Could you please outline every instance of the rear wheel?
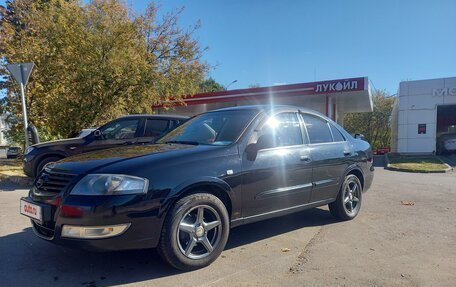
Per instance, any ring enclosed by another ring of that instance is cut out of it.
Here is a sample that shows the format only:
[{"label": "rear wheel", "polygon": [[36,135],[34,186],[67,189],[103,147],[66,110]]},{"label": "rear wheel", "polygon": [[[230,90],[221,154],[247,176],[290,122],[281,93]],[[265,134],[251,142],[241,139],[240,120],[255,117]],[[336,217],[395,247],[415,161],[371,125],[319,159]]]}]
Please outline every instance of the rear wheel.
[{"label": "rear wheel", "polygon": [[35,177],[39,176],[38,175],[47,164],[55,162],[61,159],[61,157],[52,156],[50,157],[46,157],[39,162],[35,171]]},{"label": "rear wheel", "polygon": [[346,176],[335,202],[329,204],[329,209],[332,215],[342,220],[350,220],[356,217],[359,212],[361,206],[362,198],[362,186],[357,176],[352,174]]},{"label": "rear wheel", "polygon": [[196,193],[180,199],[172,208],[165,220],[158,248],[158,252],[167,263],[180,270],[193,270],[207,266],[217,259],[225,247],[229,233],[229,215],[222,201],[214,195],[205,193]]}]

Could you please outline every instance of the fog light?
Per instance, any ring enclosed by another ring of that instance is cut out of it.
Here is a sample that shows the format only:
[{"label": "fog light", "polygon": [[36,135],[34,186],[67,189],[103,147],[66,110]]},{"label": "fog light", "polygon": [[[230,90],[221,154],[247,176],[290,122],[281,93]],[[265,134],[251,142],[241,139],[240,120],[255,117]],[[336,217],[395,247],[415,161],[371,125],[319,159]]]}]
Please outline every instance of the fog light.
[{"label": "fog light", "polygon": [[92,239],[106,238],[119,235],[123,233],[128,229],[131,224],[127,222],[127,224],[114,225],[106,226],[80,226],[64,225],[62,229],[61,236],[69,238]]}]

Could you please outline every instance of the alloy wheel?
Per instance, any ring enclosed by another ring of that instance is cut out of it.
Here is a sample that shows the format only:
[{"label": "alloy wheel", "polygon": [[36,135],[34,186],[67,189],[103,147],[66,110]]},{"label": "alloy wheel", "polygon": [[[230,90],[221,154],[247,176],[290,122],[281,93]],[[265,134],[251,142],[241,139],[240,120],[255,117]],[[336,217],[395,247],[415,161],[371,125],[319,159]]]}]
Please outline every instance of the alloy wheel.
[{"label": "alloy wheel", "polygon": [[198,205],[189,210],[181,219],[178,226],[177,239],[179,248],[183,255],[191,259],[201,259],[209,256],[218,245],[220,241],[222,233],[222,222],[218,213],[215,209],[207,205]]},{"label": "alloy wheel", "polygon": [[353,214],[357,213],[358,210],[360,205],[360,196],[361,188],[359,187],[357,182],[353,180],[350,180],[347,184],[345,189],[344,192],[344,207],[349,214]]}]

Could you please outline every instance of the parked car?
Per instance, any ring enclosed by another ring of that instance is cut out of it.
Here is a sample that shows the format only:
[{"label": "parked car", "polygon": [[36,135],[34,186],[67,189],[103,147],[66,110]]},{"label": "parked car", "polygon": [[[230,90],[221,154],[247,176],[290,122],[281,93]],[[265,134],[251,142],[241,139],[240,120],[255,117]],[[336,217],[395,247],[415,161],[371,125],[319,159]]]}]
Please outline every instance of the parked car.
[{"label": "parked car", "polygon": [[188,119],[188,117],[175,115],[159,115],[138,114],[132,115],[124,116],[110,122],[82,137],[46,142],[33,145],[26,149],[24,156],[24,164],[23,166],[25,174],[31,177],[35,177],[43,168],[47,164],[51,163],[72,155],[119,146],[136,145],[142,145],[148,143],[152,143],[158,138],[168,132]]},{"label": "parked car", "polygon": [[19,147],[8,147],[6,151],[7,160],[8,159],[18,158],[20,154],[21,150],[21,148]]},{"label": "parked car", "polygon": [[454,133],[444,133],[440,135],[437,139],[437,154],[454,153],[456,152],[456,132]]},{"label": "parked car", "polygon": [[28,196],[21,199],[21,213],[31,218],[33,229],[38,236],[54,243],[93,250],[113,250],[147,248],[157,248],[164,261],[179,269],[190,270],[207,266],[218,257],[224,248],[232,227],[328,204],[331,214],[342,220],[354,219],[360,211],[363,193],[368,190],[373,180],[372,152],[369,143],[354,138],[329,118],[313,111],[285,106],[246,106],[223,109],[204,113],[191,119],[159,139],[156,144],[121,149],[117,148],[70,157],[48,166],[40,174]]}]

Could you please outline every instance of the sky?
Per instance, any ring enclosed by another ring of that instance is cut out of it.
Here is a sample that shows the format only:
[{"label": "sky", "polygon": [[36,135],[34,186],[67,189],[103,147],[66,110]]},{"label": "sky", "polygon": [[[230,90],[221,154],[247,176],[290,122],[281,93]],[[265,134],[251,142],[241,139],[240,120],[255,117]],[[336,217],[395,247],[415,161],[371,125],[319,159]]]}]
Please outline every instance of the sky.
[{"label": "sky", "polygon": [[[223,85],[228,86],[232,81],[237,80],[229,89],[245,88],[253,84],[264,86],[279,84],[286,84],[365,76],[369,77],[375,89],[384,89],[391,94],[396,94],[400,81],[456,76],[456,1],[452,0],[406,1],[389,0],[375,1],[362,0],[332,1],[327,0],[311,1],[234,0],[226,1],[204,0],[164,0],[160,2],[162,13],[185,6],[185,10],[180,20],[181,27],[188,27],[200,20],[202,25],[195,35],[202,45],[209,48],[202,58],[214,67],[210,72],[210,76]],[[150,1],[126,0],[136,12],[141,13]]]}]

